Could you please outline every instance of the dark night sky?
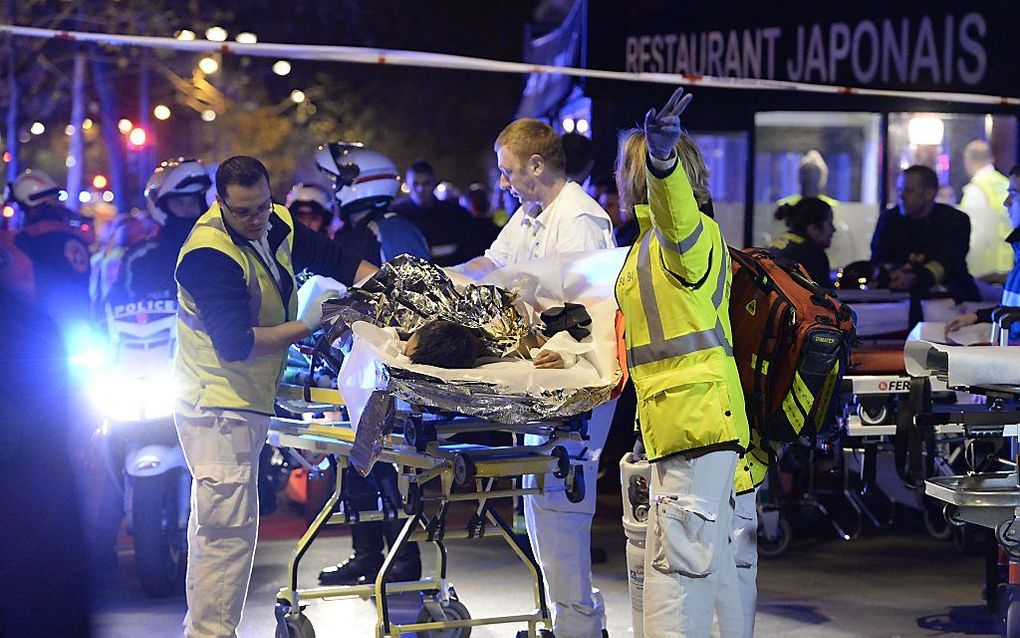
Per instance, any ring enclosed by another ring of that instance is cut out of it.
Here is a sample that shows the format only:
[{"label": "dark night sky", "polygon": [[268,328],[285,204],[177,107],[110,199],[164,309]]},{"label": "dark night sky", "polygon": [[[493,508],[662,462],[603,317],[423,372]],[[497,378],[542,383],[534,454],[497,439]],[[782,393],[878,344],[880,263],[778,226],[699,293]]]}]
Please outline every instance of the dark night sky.
[{"label": "dark night sky", "polygon": [[[297,79],[322,73],[367,90],[378,113],[381,139],[385,140],[388,127],[422,129],[422,134],[381,149],[392,156],[401,168],[418,156],[432,160],[440,175],[462,185],[487,178],[486,169],[495,163],[491,144],[502,127],[513,117],[524,82],[523,76],[472,72],[328,63],[295,63],[294,76],[280,83],[279,90],[288,92]],[[427,51],[520,61],[525,25],[531,18],[535,2],[515,2],[362,0],[334,3],[255,3],[263,6],[237,12],[236,27],[254,30],[262,41],[363,46]]]}]

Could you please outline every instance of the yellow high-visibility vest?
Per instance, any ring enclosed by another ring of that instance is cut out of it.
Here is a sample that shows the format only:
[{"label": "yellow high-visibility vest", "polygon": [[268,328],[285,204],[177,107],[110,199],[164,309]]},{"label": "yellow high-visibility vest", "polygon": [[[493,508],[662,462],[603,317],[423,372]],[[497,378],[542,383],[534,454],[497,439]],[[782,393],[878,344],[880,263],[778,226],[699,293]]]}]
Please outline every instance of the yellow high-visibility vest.
[{"label": "yellow high-visibility vest", "polygon": [[[226,361],[219,357],[203,324],[203,319],[194,300],[185,288],[178,285],[178,350],[175,362],[175,380],[178,397],[197,407],[245,410],[273,415],[277,387],[285,365],[286,350],[240,361]],[[185,255],[200,248],[211,248],[227,255],[241,267],[249,294],[249,308],[253,327],[270,327],[295,319],[297,312],[297,296],[293,285],[288,300],[283,301],[274,277],[260,261],[254,248],[246,243],[236,243],[228,232],[218,204],[214,204],[196,223],[178,256],[178,266]],[[275,257],[278,265],[283,267],[279,274],[294,281],[292,258],[294,221],[289,211],[283,206],[274,205],[274,213],[289,229],[287,237],[276,250]]]},{"label": "yellow high-visibility vest", "polygon": [[724,449],[743,450],[749,441],[748,425],[738,372],[732,354],[732,337],[728,309],[732,272],[727,247],[717,222],[700,212],[685,173],[679,166],[661,180],[648,170],[649,205],[635,207],[641,233],[629,253],[616,282],[616,296],[627,322],[626,339],[628,363],[638,398],[638,418],[645,449],[650,462],[680,453],[701,453]]}]

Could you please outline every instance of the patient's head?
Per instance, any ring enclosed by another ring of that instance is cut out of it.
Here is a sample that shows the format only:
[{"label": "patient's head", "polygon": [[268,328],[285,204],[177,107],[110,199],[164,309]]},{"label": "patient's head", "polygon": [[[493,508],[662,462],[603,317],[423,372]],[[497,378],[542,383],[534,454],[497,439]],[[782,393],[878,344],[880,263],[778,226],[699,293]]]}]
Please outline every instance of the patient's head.
[{"label": "patient's head", "polygon": [[435,320],[424,325],[411,335],[407,342],[404,353],[414,363],[446,368],[474,368],[475,361],[483,352],[483,345],[480,339],[472,329],[451,321]]}]

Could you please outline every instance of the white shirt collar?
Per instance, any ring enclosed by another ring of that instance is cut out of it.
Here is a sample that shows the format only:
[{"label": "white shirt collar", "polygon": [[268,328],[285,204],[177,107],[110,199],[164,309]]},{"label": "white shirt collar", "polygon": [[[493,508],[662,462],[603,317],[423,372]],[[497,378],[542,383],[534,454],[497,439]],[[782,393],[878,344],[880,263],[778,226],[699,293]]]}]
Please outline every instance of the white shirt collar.
[{"label": "white shirt collar", "polygon": [[554,199],[535,216],[528,215],[526,210],[522,210],[522,224],[526,226],[530,226],[534,225],[538,228],[545,228],[549,226],[554,215],[557,201],[563,196],[565,191],[574,183],[568,181]]}]

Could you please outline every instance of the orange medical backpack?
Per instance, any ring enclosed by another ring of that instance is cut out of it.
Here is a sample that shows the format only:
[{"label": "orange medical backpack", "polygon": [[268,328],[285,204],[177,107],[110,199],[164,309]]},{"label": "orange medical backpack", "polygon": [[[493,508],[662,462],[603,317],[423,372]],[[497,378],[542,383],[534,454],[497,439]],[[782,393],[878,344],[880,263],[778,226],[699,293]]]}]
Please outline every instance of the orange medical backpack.
[{"label": "orange medical backpack", "polygon": [[811,437],[831,419],[834,396],[849,362],[849,353],[855,337],[855,316],[850,308],[810,279],[803,267],[787,259],[777,258],[763,248],[731,249],[733,275],[730,310],[734,354],[744,392],[749,422],[766,440],[778,443],[791,442],[803,437]]}]

